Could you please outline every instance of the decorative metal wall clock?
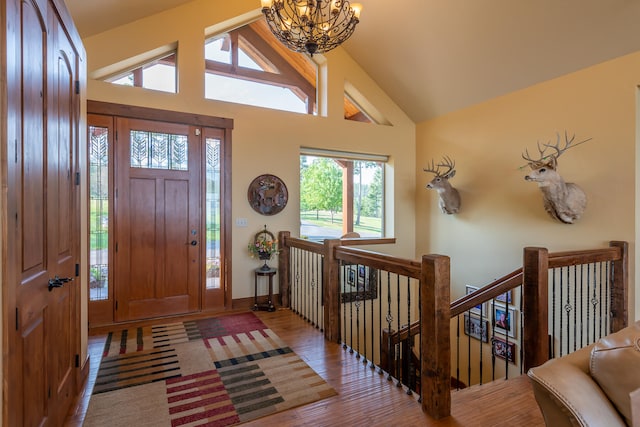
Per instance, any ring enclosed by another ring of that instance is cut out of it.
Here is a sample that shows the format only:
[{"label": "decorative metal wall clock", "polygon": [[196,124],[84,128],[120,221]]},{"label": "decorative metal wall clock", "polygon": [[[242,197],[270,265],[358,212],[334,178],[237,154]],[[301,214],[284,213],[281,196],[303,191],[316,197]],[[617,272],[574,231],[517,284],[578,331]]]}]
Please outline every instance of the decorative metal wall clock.
[{"label": "decorative metal wall clock", "polygon": [[288,201],[288,194],[287,187],[281,179],[274,175],[265,174],[257,177],[250,184],[248,190],[248,201],[252,208],[257,212],[263,215],[273,215],[278,213],[284,209]]}]

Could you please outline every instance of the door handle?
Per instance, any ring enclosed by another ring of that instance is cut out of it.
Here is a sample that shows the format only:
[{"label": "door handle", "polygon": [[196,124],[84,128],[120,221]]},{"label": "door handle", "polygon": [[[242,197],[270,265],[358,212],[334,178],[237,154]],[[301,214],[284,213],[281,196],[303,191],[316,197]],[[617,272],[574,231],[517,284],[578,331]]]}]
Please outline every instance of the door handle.
[{"label": "door handle", "polygon": [[50,293],[54,288],[62,287],[64,283],[71,281],[73,281],[73,278],[67,277],[69,278],[61,278],[56,275],[53,279],[49,279],[48,284],[48,289]]}]

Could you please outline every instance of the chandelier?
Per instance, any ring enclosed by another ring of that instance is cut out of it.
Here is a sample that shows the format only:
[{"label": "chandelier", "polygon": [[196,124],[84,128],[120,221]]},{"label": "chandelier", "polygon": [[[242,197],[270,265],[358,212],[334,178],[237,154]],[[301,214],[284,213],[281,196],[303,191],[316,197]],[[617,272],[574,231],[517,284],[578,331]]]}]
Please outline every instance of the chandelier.
[{"label": "chandelier", "polygon": [[306,52],[310,54],[328,52],[341,44],[352,35],[359,21],[359,17],[362,6],[355,3],[350,5],[349,1],[345,0],[261,0],[263,13],[272,32],[282,43],[290,49],[297,52]]}]

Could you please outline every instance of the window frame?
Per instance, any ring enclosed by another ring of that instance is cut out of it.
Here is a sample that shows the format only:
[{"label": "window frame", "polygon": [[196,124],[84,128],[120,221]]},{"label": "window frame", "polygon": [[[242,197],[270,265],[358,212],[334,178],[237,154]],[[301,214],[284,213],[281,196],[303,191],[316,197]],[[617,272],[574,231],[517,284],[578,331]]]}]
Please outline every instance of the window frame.
[{"label": "window frame", "polygon": [[[386,182],[386,166],[389,160],[389,156],[383,155],[346,152],[331,150],[327,150],[305,147],[301,147],[300,156],[315,157],[321,157],[333,160],[342,169],[342,235],[354,232],[355,198],[354,167],[354,163],[358,161],[363,162],[375,162],[380,164],[382,174],[380,207],[381,211],[380,222],[380,235],[375,238],[386,238],[386,232],[385,222],[386,211],[385,196]],[[300,189],[302,192],[302,174],[300,177]],[[309,239],[315,239],[311,235]]]},{"label": "window frame", "polygon": [[[314,114],[317,110],[317,84],[309,82],[313,68],[313,80],[317,80],[317,68],[312,65],[307,58],[300,57],[300,53],[280,51],[274,48],[270,41],[277,42],[264,23],[259,20],[227,32],[208,36],[204,43],[228,33],[230,40],[230,48],[231,63],[225,63],[205,58],[205,73],[207,73],[289,89],[306,104],[307,114]],[[245,67],[239,66],[239,50],[241,50],[255,62],[263,67],[266,71],[261,71]],[[304,72],[291,65],[292,62]],[[267,71],[274,68],[277,72]]]}]

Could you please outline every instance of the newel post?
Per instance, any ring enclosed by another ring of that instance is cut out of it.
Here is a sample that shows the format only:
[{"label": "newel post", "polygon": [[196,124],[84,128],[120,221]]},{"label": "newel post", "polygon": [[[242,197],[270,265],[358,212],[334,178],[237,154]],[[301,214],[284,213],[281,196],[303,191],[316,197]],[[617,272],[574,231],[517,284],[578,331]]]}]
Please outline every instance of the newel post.
[{"label": "newel post", "polygon": [[548,276],[549,262],[547,249],[543,248],[528,247],[524,249],[523,262],[523,342],[522,340],[524,369],[525,373],[531,368],[542,364],[548,360],[550,356],[548,316]]},{"label": "newel post", "polygon": [[339,314],[340,304],[339,298],[340,292],[340,276],[339,263],[335,256],[335,248],[340,245],[341,239],[324,239],[323,281],[324,319],[324,334],[326,339],[332,342],[339,342],[340,338],[340,318]]},{"label": "newel post", "polygon": [[278,257],[279,297],[281,306],[285,308],[290,308],[290,247],[287,240],[290,236],[290,231],[280,231],[278,234],[278,239],[280,252]]},{"label": "newel post", "polygon": [[621,254],[620,259],[613,262],[613,267],[611,270],[611,301],[610,310],[611,332],[616,332],[628,326],[628,243],[623,241],[611,241],[609,246],[620,248]]},{"label": "newel post", "polygon": [[438,419],[449,416],[451,411],[451,375],[450,324],[451,320],[450,309],[450,260],[448,256],[434,255],[423,255],[422,260],[422,267],[420,283],[421,323],[420,346],[422,354],[421,361],[421,386],[422,410],[433,418]]}]

